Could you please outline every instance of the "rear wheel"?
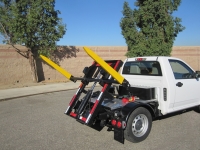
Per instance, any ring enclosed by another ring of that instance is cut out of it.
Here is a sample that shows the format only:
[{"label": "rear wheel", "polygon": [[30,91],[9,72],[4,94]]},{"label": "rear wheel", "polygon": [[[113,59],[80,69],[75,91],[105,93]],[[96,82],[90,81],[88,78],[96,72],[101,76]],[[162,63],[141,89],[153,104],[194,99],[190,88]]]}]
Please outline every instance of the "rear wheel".
[{"label": "rear wheel", "polygon": [[197,106],[196,110],[199,114],[200,112],[200,104],[199,106]]},{"label": "rear wheel", "polygon": [[128,120],[126,130],[125,128],[124,135],[125,139],[131,142],[135,143],[140,142],[146,139],[150,132],[152,124],[152,117],[150,113],[146,108],[140,107],[136,109],[131,113],[131,114]]}]

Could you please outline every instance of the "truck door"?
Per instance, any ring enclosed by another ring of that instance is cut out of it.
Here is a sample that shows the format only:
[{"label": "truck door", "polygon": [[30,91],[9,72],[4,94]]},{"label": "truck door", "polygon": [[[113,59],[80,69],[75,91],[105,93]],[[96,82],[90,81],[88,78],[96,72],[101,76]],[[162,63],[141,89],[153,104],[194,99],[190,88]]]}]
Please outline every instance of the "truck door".
[{"label": "truck door", "polygon": [[174,81],[175,90],[174,105],[173,109],[175,110],[179,110],[197,105],[199,101],[200,93],[198,89],[200,89],[200,81],[194,77],[193,76],[194,72],[188,65],[183,62],[179,60],[174,60],[170,59],[169,62],[173,71],[175,80]]}]

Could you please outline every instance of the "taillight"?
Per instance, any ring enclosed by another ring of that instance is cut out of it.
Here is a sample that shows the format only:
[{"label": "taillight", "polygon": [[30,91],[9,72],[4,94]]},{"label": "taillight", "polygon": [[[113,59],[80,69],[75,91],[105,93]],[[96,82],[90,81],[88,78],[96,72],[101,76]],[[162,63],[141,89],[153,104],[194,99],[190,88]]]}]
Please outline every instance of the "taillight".
[{"label": "taillight", "polygon": [[122,101],[123,103],[134,102],[135,100],[135,96],[132,96],[128,98],[123,98]]},{"label": "taillight", "polygon": [[131,96],[129,99],[129,102],[134,102],[135,100],[135,96]]},{"label": "taillight", "polygon": [[126,125],[126,122],[124,121],[122,121],[122,129],[125,129]]},{"label": "taillight", "polygon": [[117,122],[116,120],[112,120],[111,123],[114,127],[115,126]]},{"label": "taillight", "polygon": [[139,61],[145,61],[147,59],[145,58],[137,58],[134,60]]},{"label": "taillight", "polygon": [[117,123],[117,127],[120,128],[122,127],[122,124],[119,120]]},{"label": "taillight", "polygon": [[126,122],[124,121],[118,121],[113,119],[111,122],[112,125],[118,128],[120,128],[125,129],[126,125]]},{"label": "taillight", "polygon": [[124,103],[128,103],[129,101],[129,99],[127,98],[123,98],[122,101]]}]

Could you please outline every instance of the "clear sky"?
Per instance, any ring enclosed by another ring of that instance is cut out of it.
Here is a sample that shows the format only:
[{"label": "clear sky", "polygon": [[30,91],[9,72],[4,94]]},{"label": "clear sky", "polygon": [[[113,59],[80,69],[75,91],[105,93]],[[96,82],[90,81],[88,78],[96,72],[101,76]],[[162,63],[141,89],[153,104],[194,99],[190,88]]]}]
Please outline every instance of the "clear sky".
[{"label": "clear sky", "polygon": [[[124,0],[56,0],[56,10],[61,10],[61,15],[59,15],[67,26],[67,31],[63,38],[56,44],[61,45],[66,45],[85,46],[83,45],[92,46],[126,46],[125,40],[121,34],[120,21],[122,17],[122,12]],[[173,15],[182,19],[182,25],[186,27],[185,31],[180,32],[174,43],[174,46],[200,46],[200,0],[182,0],[181,4],[178,9]],[[135,0],[127,0],[131,8],[135,8],[134,4]]]}]

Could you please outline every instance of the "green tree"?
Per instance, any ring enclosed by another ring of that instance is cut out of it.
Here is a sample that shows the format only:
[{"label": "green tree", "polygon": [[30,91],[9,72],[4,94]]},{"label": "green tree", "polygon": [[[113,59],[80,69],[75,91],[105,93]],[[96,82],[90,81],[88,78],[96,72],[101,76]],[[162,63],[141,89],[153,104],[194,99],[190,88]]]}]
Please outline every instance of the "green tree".
[{"label": "green tree", "polygon": [[124,2],[123,11],[123,18],[121,19],[120,26],[122,30],[122,34],[126,41],[128,47],[128,51],[125,55],[129,57],[146,56],[169,56],[172,50],[173,43],[179,32],[185,29],[180,23],[181,19],[177,17],[173,17],[173,12],[177,10],[182,0],[137,0],[135,3],[136,9],[130,9],[128,2]]},{"label": "green tree", "polygon": [[12,0],[0,0],[0,33],[3,38],[2,37],[3,41],[1,42],[6,43],[10,43],[9,36],[8,37],[9,31],[8,32],[9,25],[12,23],[10,22],[11,16],[11,12],[9,10],[10,5],[11,1]]},{"label": "green tree", "polygon": [[36,59],[37,61],[38,54],[42,54],[46,56],[50,56],[50,55],[56,48],[56,41],[63,37],[66,31],[66,25],[62,23],[62,19],[57,16],[60,14],[60,11],[54,9],[55,5],[55,0],[0,0],[0,32],[5,38],[5,42],[12,45],[16,44],[25,45],[29,50],[27,54],[27,59],[28,57],[30,63],[33,76],[33,80],[34,82],[38,81]]}]

